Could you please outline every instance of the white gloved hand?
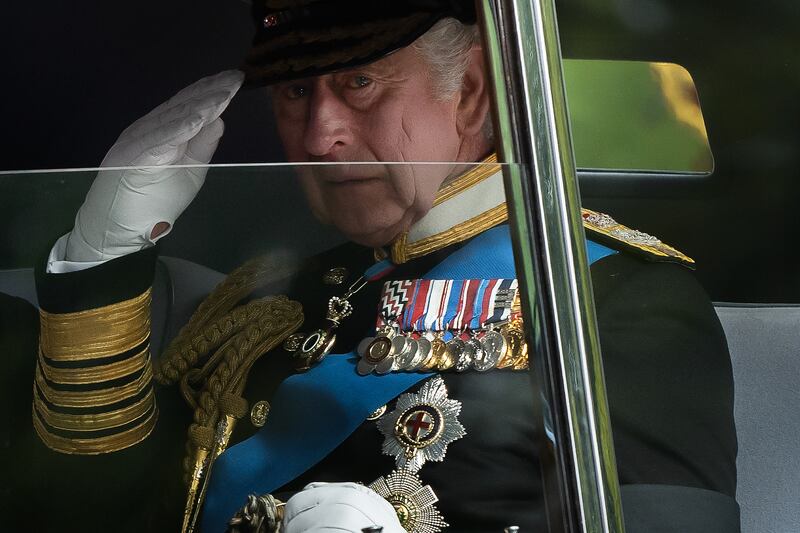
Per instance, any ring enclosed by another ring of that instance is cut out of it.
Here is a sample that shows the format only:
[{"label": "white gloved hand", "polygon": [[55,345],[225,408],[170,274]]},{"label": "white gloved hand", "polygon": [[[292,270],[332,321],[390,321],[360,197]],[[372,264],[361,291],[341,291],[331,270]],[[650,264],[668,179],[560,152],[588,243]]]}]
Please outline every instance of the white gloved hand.
[{"label": "white gloved hand", "polygon": [[[114,258],[143,249],[168,233],[177,218],[194,198],[204,182],[207,168],[137,168],[121,170],[100,170],[75,220],[75,225],[66,243],[66,260],[76,262],[96,262]],[[224,129],[220,116],[242,84],[243,73],[232,70],[202,79],[184,89],[127,128],[120,136],[103,160],[101,167],[163,167],[169,165],[205,165],[211,160]],[[157,224],[162,231],[154,237],[152,233]]]},{"label": "white gloved hand", "polygon": [[282,533],[293,533],[331,531],[361,533],[362,529],[371,526],[383,526],[383,533],[406,533],[403,528],[392,505],[368,487],[354,483],[311,483],[287,501],[284,515]]}]

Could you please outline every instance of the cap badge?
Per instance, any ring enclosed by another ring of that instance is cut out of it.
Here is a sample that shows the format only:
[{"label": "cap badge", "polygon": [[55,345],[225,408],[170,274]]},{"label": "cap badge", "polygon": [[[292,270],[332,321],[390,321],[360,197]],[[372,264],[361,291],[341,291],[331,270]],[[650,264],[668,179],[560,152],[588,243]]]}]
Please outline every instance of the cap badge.
[{"label": "cap badge", "polygon": [[281,11],[268,14],[263,18],[263,27],[266,29],[270,29],[287,22],[292,18],[290,11]]}]

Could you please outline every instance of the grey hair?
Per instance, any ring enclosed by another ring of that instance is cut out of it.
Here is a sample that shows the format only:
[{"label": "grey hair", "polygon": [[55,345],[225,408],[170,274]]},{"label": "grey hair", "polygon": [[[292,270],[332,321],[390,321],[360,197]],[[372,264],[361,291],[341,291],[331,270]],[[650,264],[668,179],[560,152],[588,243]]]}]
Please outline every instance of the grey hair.
[{"label": "grey hair", "polygon": [[[477,25],[466,25],[454,18],[444,18],[438,22],[429,30],[412,44],[413,49],[423,57],[430,67],[437,99],[446,100],[452,97],[462,88],[464,77],[470,61],[470,52],[475,44],[480,44],[481,38]],[[483,127],[483,135],[489,142],[493,142],[494,138],[493,126],[491,117],[487,115]]]},{"label": "grey hair", "polygon": [[477,25],[466,25],[454,18],[445,18],[435,23],[432,28],[414,42],[412,46],[426,61],[430,67],[438,97],[447,99],[451,97],[461,89],[465,73],[469,65],[470,57],[470,52],[473,46],[480,43],[480,37]]}]

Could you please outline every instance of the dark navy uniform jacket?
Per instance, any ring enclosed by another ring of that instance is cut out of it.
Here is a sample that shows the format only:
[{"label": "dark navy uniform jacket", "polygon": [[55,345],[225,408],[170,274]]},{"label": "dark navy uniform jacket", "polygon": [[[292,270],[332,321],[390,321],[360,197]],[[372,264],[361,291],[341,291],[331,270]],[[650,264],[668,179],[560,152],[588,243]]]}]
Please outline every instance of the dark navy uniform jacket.
[{"label": "dark navy uniform jacket", "polygon": [[[675,263],[651,262],[624,250],[596,262],[591,268],[619,476],[628,531],[738,531],[738,508],[735,503],[736,455],[731,366],[724,335],[711,303],[688,269]],[[160,417],[152,436],[125,450],[97,456],[66,455],[49,450],[31,429],[31,390],[37,349],[38,319],[36,310],[24,301],[0,295],[3,366],[2,379],[2,488],[0,529],[40,531],[178,531],[186,498],[181,465],[191,414],[174,386],[156,390]],[[419,475],[439,495],[439,509],[453,531],[497,532],[514,523],[524,532],[546,531],[540,470],[535,453],[530,377],[527,372],[493,371],[484,373],[443,374],[451,397],[463,403],[460,419],[469,434],[449,446],[444,462],[425,464]],[[59,275],[38,274],[39,305],[52,313],[91,309],[134,297],[153,285],[154,346],[171,337],[216,278],[200,266],[193,270],[180,262],[158,261],[156,248],[117,259],[86,271]],[[381,454],[382,437],[373,422],[365,421],[340,447],[279,491],[285,497],[312,481],[358,481],[368,483],[394,469],[394,459]],[[322,284],[323,272],[340,265],[357,274],[372,262],[372,250],[347,244],[307,261],[299,273],[264,290],[285,293],[303,304],[308,329],[321,321],[327,299],[343,289]],[[375,283],[353,297],[354,315],[344,322],[338,333],[338,348],[352,348],[374,328],[381,283]],[[245,395],[251,404],[270,397],[281,380],[293,370],[286,353],[279,349],[262,356],[251,370]],[[399,279],[416,278],[463,244],[456,244],[398,267],[390,276]],[[247,420],[240,421],[231,442],[238,442],[257,431]]]}]

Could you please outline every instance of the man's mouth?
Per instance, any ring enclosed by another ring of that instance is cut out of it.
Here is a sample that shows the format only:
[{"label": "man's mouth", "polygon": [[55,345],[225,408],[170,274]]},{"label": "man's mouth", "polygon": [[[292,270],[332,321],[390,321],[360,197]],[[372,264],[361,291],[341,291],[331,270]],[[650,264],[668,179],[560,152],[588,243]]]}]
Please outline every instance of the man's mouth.
[{"label": "man's mouth", "polygon": [[380,181],[380,178],[374,177],[338,177],[330,179],[328,178],[322,178],[326,183],[333,186],[352,186],[373,184],[374,183]]},{"label": "man's mouth", "polygon": [[336,185],[363,185],[380,180],[380,172],[373,165],[355,165],[344,164],[340,165],[327,166],[315,169],[314,176],[327,184]]}]

